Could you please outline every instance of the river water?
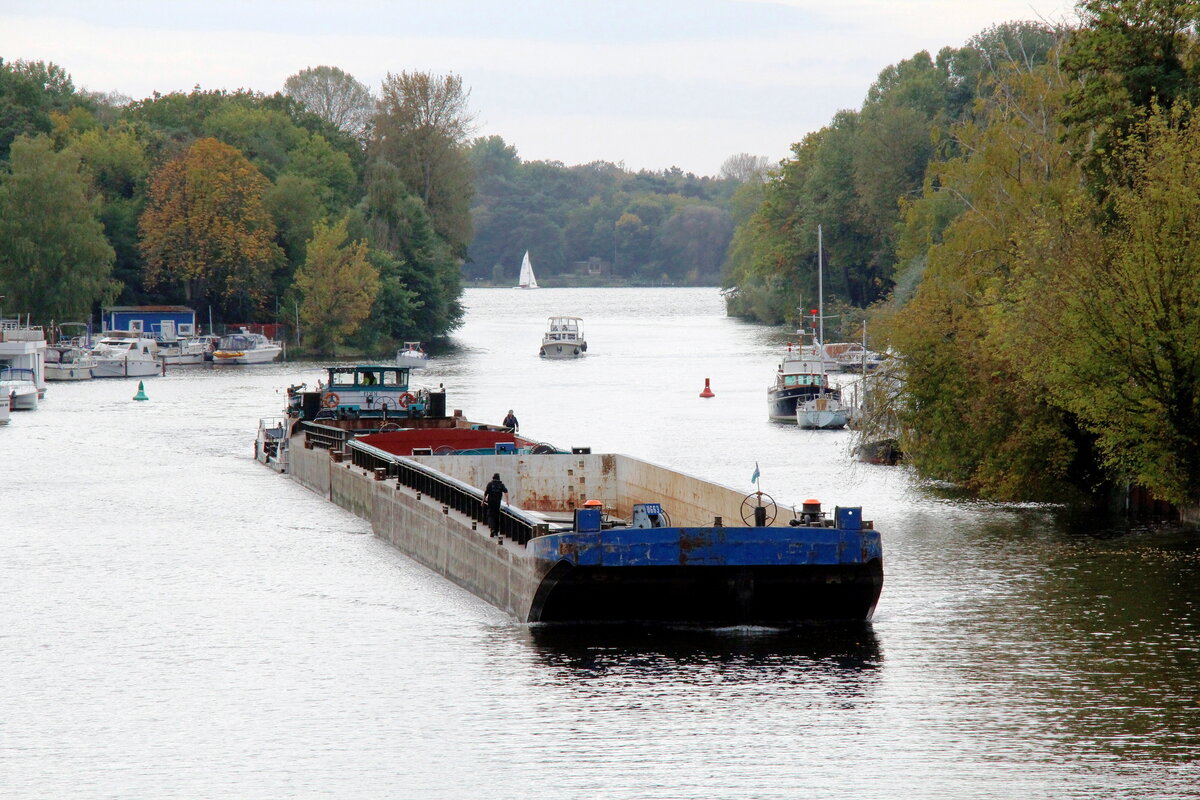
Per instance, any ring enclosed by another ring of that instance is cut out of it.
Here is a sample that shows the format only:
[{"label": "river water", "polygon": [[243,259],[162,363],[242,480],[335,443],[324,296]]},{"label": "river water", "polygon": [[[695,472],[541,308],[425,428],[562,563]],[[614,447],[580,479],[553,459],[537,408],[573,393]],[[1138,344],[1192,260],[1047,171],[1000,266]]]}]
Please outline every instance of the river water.
[{"label": "river water", "polygon": [[[38,412],[18,412],[0,434],[0,798],[442,798],[1200,798],[1200,544],[1185,532],[1070,520],[1049,507],[984,504],[948,498],[917,483],[905,469],[858,464],[849,455],[851,433],[805,431],[767,421],[765,395],[788,331],[727,320],[715,289],[467,290],[467,321],[417,382],[446,385],[450,407],[492,423],[513,408],[525,434],[555,444],[629,453],[746,490],[757,463],[763,488],[783,507],[808,499],[862,507],[883,534],[886,580],[876,617],[871,624],[774,630],[547,629],[522,625],[375,540],[365,523],[252,461],[256,420],[279,413],[287,384],[318,379],[319,364],[179,368],[145,382],[149,402],[135,403],[136,379],[53,385]],[[584,316],[590,352],[579,362],[542,361],[535,355],[547,315]],[[707,377],[716,397],[698,398]]]}]

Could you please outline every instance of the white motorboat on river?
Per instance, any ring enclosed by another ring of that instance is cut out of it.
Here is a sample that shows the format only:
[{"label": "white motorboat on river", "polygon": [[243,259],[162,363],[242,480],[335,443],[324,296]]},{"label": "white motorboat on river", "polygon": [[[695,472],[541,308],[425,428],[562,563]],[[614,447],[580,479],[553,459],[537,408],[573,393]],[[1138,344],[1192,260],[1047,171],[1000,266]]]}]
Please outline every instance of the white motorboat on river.
[{"label": "white motorboat on river", "polygon": [[47,347],[45,358],[45,377],[47,381],[68,381],[89,380],[94,377],[95,359],[91,351],[79,344],[59,343]]},{"label": "white motorboat on river", "polygon": [[113,330],[106,333],[91,350],[96,363],[93,372],[94,377],[146,377],[159,374],[158,347],[156,341],[138,332]]},{"label": "white motorboat on river", "polygon": [[93,376],[95,361],[91,352],[90,329],[88,323],[58,323],[56,341],[47,345],[44,355],[45,380],[50,381],[67,381],[90,380]]},{"label": "white motorboat on river", "polygon": [[797,400],[796,421],[800,428],[826,430],[842,429],[849,423],[850,409],[842,404],[839,394],[835,391],[824,391],[812,396]]},{"label": "white motorboat on river", "polygon": [[30,324],[28,319],[0,319],[0,367],[8,376],[1,380],[11,385],[6,388],[0,385],[0,394],[14,394],[12,409],[31,409],[37,407],[37,401],[44,397],[46,388],[44,362],[46,343],[43,328]]},{"label": "white motorboat on river", "polygon": [[420,341],[415,342],[405,342],[403,347],[397,353],[397,364],[401,366],[406,366],[414,369],[423,368],[428,363],[429,357],[422,347]]},{"label": "white motorboat on river", "polygon": [[36,410],[39,399],[39,393],[33,370],[23,368],[5,367],[0,369],[0,396],[10,397],[10,409],[15,410]]},{"label": "white motorboat on river", "polygon": [[213,354],[213,364],[234,364],[238,365],[268,363],[279,357],[282,351],[281,345],[261,334],[242,329],[240,333],[223,336]]},{"label": "white motorboat on river", "polygon": [[[824,364],[823,351],[819,342],[815,340],[808,343],[794,344],[790,343],[777,369],[774,384],[768,388],[768,413],[771,420],[806,423],[800,421],[800,413],[807,402],[824,399],[826,409],[830,399],[841,402],[840,390],[830,385]],[[846,424],[844,419],[841,426]]]},{"label": "white motorboat on river", "polygon": [[548,358],[576,358],[586,353],[588,347],[584,337],[581,318],[577,317],[556,316],[549,318],[548,331],[544,334],[539,352],[540,356]]},{"label": "white motorboat on river", "polygon": [[201,364],[211,359],[216,345],[217,337],[203,336],[181,338],[169,341],[159,341],[159,358],[162,363],[168,365],[180,365]]}]

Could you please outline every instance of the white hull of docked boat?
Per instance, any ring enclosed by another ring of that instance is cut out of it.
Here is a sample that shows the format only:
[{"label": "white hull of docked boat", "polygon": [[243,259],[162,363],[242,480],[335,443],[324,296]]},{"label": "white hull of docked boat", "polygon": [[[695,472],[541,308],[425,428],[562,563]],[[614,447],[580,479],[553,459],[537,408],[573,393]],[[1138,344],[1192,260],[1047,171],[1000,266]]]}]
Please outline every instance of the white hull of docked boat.
[{"label": "white hull of docked boat", "polygon": [[797,404],[796,421],[801,428],[810,429],[832,430],[845,428],[849,419],[849,411],[836,397],[825,395],[808,399]]},{"label": "white hull of docked boat", "polygon": [[7,394],[11,398],[10,405],[11,410],[36,410],[38,406],[38,391],[35,385],[21,382],[6,383],[0,381],[0,394]]},{"label": "white hull of docked boat", "polygon": [[242,365],[270,363],[282,354],[282,346],[261,334],[249,332],[244,327],[240,333],[227,335],[222,337],[213,354],[213,363],[217,365]]},{"label": "white hull of docked boat", "polygon": [[108,358],[98,358],[92,374],[95,378],[115,377],[146,377],[158,375],[160,371],[160,365],[157,359],[142,357],[146,354],[135,354]]},{"label": "white hull of docked boat", "polygon": [[68,381],[89,380],[94,377],[94,362],[90,361],[84,362],[52,363],[46,363],[44,375],[47,381]]},{"label": "white hull of docked boat", "polygon": [[268,363],[273,361],[281,354],[281,348],[277,345],[272,345],[258,349],[236,352],[217,351],[214,355],[213,364],[236,365],[242,365]]}]

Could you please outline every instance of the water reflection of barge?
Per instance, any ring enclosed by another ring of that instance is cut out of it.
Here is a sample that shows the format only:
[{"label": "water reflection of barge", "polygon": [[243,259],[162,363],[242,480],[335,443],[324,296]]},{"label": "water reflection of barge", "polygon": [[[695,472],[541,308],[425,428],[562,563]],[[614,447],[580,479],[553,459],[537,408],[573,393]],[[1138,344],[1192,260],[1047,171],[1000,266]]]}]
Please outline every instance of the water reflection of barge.
[{"label": "water reflection of barge", "polygon": [[[674,621],[710,624],[782,624],[825,619],[870,619],[883,586],[880,536],[855,507],[839,507],[830,515],[807,503],[803,513],[774,525],[774,508],[751,496],[626,455],[592,453],[584,447],[567,452],[494,426],[468,422],[459,411],[448,412],[443,391],[410,390],[407,367],[363,366],[332,368],[318,388],[291,387],[287,416],[263,421],[256,444],[256,457],[370,522],[376,534],[403,552],[523,621]],[[513,503],[502,509],[499,536],[488,533],[480,488],[499,471]]]}]

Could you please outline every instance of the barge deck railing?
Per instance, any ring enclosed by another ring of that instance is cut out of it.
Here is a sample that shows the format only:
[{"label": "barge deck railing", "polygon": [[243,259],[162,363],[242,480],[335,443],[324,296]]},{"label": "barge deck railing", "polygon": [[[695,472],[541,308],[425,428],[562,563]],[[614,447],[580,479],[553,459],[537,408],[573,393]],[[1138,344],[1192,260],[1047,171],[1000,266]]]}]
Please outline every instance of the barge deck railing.
[{"label": "barge deck railing", "polygon": [[312,448],[335,450],[343,449],[347,441],[353,439],[355,433],[338,427],[321,424],[309,421],[300,421],[297,426],[305,433],[306,446]]},{"label": "barge deck railing", "polygon": [[[375,474],[381,479],[395,479],[398,486],[404,486],[438,501],[478,522],[485,523],[487,515],[483,491],[415,460],[387,452],[371,445],[351,438],[346,444],[352,464]],[[510,505],[501,507],[499,535],[522,545],[546,532],[547,527],[544,521]]]}]

